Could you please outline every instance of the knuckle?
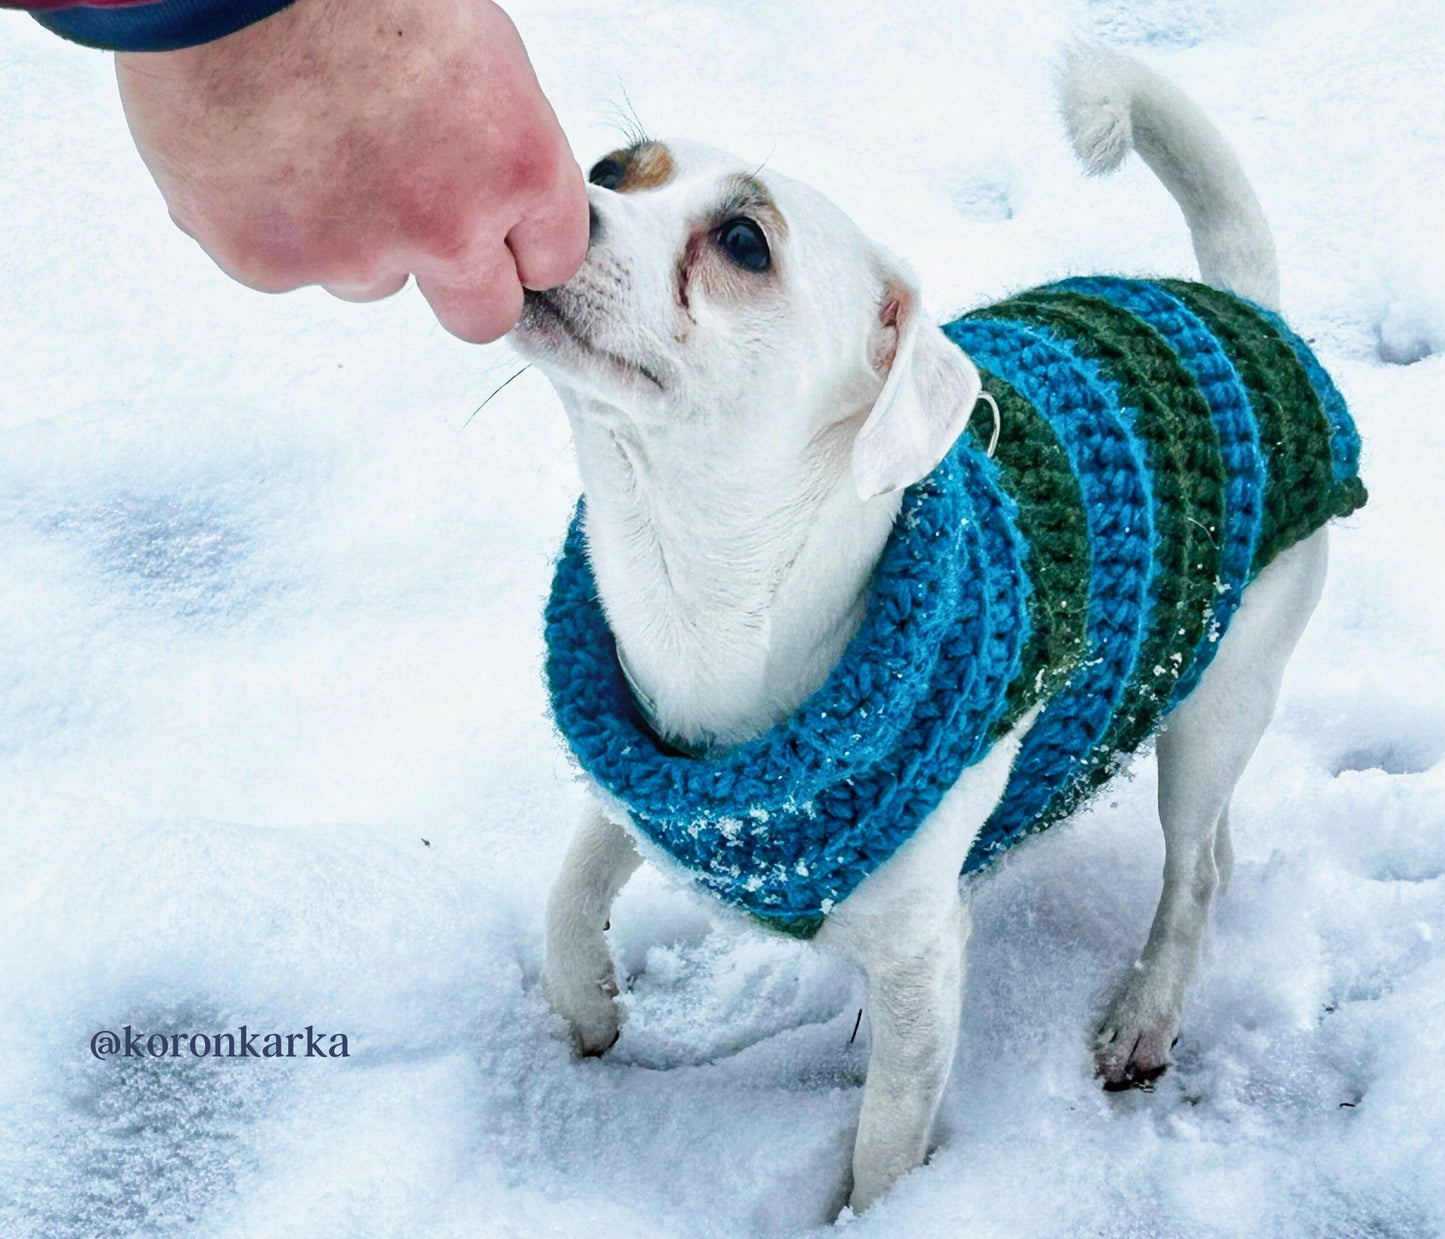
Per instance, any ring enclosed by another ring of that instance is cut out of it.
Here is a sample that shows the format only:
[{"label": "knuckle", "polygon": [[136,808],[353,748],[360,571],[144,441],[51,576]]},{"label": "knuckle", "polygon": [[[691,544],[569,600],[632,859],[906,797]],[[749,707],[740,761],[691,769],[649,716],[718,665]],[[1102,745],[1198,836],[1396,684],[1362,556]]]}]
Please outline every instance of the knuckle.
[{"label": "knuckle", "polygon": [[469,221],[455,219],[440,223],[429,230],[425,242],[425,248],[429,256],[446,269],[472,264],[479,245],[479,230]]},{"label": "knuckle", "polygon": [[559,136],[539,127],[531,127],[519,135],[509,146],[501,163],[499,181],[515,200],[534,203],[539,200],[553,201],[563,196],[579,199],[585,195],[585,183],[568,147]]},{"label": "knuckle", "polygon": [[423,195],[402,203],[397,209],[398,230],[412,249],[425,256],[435,266],[446,270],[471,262],[486,234],[485,219],[476,205],[463,206],[456,201],[457,195],[449,194],[444,197]]},{"label": "knuckle", "polygon": [[546,195],[556,186],[557,178],[556,160],[547,153],[528,147],[514,152],[508,166],[508,183],[517,196],[531,199]]}]

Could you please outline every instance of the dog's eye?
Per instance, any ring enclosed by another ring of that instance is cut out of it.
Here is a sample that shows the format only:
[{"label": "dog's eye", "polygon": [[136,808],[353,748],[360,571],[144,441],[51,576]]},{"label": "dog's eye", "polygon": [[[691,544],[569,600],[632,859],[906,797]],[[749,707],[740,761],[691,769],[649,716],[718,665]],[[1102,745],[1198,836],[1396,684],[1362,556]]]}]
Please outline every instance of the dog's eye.
[{"label": "dog's eye", "polygon": [[771,261],[770,251],[765,237],[760,227],[751,219],[740,217],[724,222],[715,232],[716,242],[734,264],[748,271],[763,272],[769,268]]},{"label": "dog's eye", "polygon": [[625,175],[625,170],[623,166],[618,160],[608,157],[600,160],[593,166],[588,175],[589,182],[600,187],[614,191]]}]

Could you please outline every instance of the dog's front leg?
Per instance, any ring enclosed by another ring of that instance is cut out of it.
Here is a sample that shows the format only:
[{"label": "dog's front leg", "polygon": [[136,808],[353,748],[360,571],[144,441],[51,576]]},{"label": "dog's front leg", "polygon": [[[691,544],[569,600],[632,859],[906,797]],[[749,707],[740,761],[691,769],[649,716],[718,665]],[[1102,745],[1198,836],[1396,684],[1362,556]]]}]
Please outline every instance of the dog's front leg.
[{"label": "dog's front leg", "polygon": [[899,1177],[925,1161],[941,1096],[949,1075],[959,1036],[965,951],[970,925],[968,911],[955,895],[930,940],[913,940],[908,951],[894,951],[886,940],[864,958],[870,986],[871,1054],[853,1157],[853,1185],[849,1203],[854,1212],[862,1212]]},{"label": "dog's front leg", "polygon": [[545,988],[551,1007],[568,1022],[577,1048],[585,1055],[602,1055],[616,1040],[620,1032],[615,997],[618,991],[613,963],[605,936],[612,901],[641,861],[626,831],[595,808],[589,810],[573,837],[548,901]]},{"label": "dog's front leg", "polygon": [[972,920],[960,894],[958,876],[979,829],[997,805],[1022,738],[1037,714],[1034,710],[961,777],[911,839],[831,914],[816,940],[822,949],[839,949],[859,963],[869,979],[872,1046],[853,1158],[853,1183],[849,1204],[856,1213],[862,1211],[898,1178],[921,1165],[927,1155],[936,1115],[959,1038],[966,949]]}]

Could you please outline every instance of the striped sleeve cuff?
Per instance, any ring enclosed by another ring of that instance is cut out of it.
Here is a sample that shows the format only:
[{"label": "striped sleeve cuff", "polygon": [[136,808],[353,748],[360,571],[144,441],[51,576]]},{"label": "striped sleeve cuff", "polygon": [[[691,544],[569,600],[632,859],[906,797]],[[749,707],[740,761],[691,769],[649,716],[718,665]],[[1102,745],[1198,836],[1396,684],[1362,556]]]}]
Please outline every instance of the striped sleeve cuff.
[{"label": "striped sleeve cuff", "polygon": [[58,35],[76,43],[105,50],[135,52],[170,51],[215,41],[269,16],[291,4],[294,0],[160,0],[154,3],[103,8],[84,6],[35,13],[36,20]]}]

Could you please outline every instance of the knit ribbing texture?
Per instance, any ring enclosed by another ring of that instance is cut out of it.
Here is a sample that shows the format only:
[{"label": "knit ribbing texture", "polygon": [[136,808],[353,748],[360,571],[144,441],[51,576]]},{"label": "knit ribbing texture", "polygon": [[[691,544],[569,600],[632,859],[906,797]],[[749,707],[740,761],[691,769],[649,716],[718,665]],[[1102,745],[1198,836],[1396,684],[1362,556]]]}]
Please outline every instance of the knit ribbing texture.
[{"label": "knit ribbing texture", "polygon": [[1157,729],[1166,712],[1198,683],[1248,583],[1281,550],[1363,504],[1358,439],[1342,398],[1306,345],[1276,315],[1198,283],[1088,277],[1035,289],[946,324],[943,331],[972,357],[1001,412],[996,461],[984,453],[985,428],[972,424],[932,475],[910,488],[876,571],[862,627],[822,686],[789,718],[748,743],[700,756],[687,755],[653,733],[629,691],[586,557],[586,503],[578,502],[546,608],[547,671],[554,717],[579,765],[626,810],[635,828],[714,894],[784,932],[811,937],[832,909],[908,840],[962,773],[1032,706],[1041,710],[1024,739],[1002,799],[976,840],[964,871],[984,868],[1015,842],[1078,809]]}]

